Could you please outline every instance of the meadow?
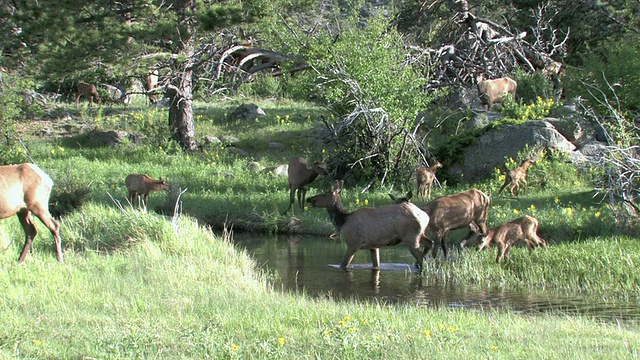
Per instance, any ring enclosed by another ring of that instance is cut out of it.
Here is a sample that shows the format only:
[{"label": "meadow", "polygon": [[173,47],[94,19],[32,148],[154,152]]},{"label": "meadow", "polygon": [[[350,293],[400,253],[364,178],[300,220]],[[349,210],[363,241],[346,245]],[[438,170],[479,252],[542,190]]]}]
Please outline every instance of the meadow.
[{"label": "meadow", "polygon": [[[133,358],[299,358],[318,359],[467,357],[471,359],[504,358],[638,358],[640,332],[636,323],[605,323],[586,317],[552,314],[529,316],[502,311],[479,313],[444,308],[429,309],[370,302],[339,302],[277,292],[250,256],[232,244],[233,231],[294,232],[329,236],[335,230],[323,210],[287,212],[289,197],[286,178],[254,172],[246,166],[252,160],[266,166],[285,164],[292,154],[318,159],[332,154],[314,139],[324,110],[311,105],[275,100],[235,99],[196,106],[198,135],[233,136],[239,139],[236,146],[251,154],[250,159],[231,151],[223,144],[185,155],[167,138],[168,128],[165,111],[141,106],[81,108],[73,121],[52,120],[21,124],[24,147],[15,150],[16,158],[29,156],[55,179],[52,208],[60,210],[65,264],[56,263],[50,233],[39,223],[33,252],[22,265],[15,263],[24,237],[16,218],[0,221],[0,282],[4,291],[0,307],[0,358],[128,359]],[[429,262],[422,276],[471,285],[545,289],[590,297],[597,301],[637,301],[640,287],[640,246],[637,241],[637,224],[617,224],[614,213],[594,195],[591,174],[577,171],[553,154],[531,167],[528,192],[517,198],[494,196],[504,177],[498,170],[493,178],[477,184],[435,187],[434,196],[474,186],[494,195],[488,218],[490,228],[527,213],[541,219],[540,235],[549,241],[549,249],[528,255],[524,248],[514,249],[511,261],[496,265],[494,249],[481,253],[472,251],[455,261]],[[173,188],[169,194],[152,192],[147,212],[127,204],[123,178],[134,171],[168,179]],[[143,134],[142,141],[112,148],[96,147],[87,140],[86,131],[91,128],[116,129]],[[348,209],[390,203],[388,192],[403,193],[413,188],[409,181],[406,187],[362,192],[356,186],[342,192]],[[246,100],[260,104],[268,116],[244,123],[227,121],[226,115]],[[329,187],[332,179],[318,179],[308,193],[313,194]],[[176,194],[180,192],[178,211],[174,214]],[[73,206],[72,199],[82,199],[80,207]]]}]

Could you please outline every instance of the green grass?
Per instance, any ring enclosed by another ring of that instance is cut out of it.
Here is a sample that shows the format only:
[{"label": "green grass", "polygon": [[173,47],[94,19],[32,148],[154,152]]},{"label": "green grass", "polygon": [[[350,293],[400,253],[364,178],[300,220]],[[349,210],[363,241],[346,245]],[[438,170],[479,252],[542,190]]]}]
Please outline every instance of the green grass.
[{"label": "green grass", "polygon": [[[286,163],[291,155],[314,157],[330,156],[330,150],[315,142],[310,129],[318,126],[323,109],[286,102],[260,102],[268,118],[241,123],[227,121],[225,116],[244,100],[197,106],[197,135],[232,135],[240,140],[239,146],[253,155],[247,159],[219,147],[183,155],[166,137],[166,115],[156,109],[94,108],[80,112],[87,117],[75,122],[74,126],[85,122],[102,129],[124,129],[146,135],[141,144],[126,144],[114,149],[93,147],[83,134],[49,139],[25,134],[24,139],[32,158],[55,179],[54,198],[63,201],[65,196],[87,191],[84,205],[63,215],[61,222],[66,263],[56,263],[50,233],[37,221],[39,235],[24,265],[15,263],[24,238],[16,218],[0,220],[0,286],[4,289],[0,309],[0,358],[128,359],[133,358],[341,358],[517,358],[637,358],[640,333],[636,322],[619,325],[559,314],[530,317],[502,311],[483,313],[367,303],[335,302],[277,293],[247,254],[210,231],[233,225],[234,229],[276,233],[288,231],[328,235],[335,231],[324,210],[313,209],[289,215],[287,179],[249,171],[246,162],[256,159],[265,166]],[[619,228],[610,209],[593,198],[588,175],[577,173],[565,164],[552,159],[532,166],[528,192],[516,199],[494,196],[502,181],[499,176],[473,186],[493,194],[488,220],[491,227],[528,213],[541,219],[540,235],[549,241],[549,248],[529,255],[524,247],[514,249],[510,260],[501,265],[495,264],[495,247],[486,252],[465,251],[454,261],[426,263],[423,282],[434,281],[461,285],[544,290],[591,297],[601,301],[633,301],[639,297],[640,277],[636,264],[640,263],[635,227]],[[182,217],[166,217],[153,213],[156,209],[168,215],[174,204],[166,193],[151,193],[148,214],[127,205],[124,178],[131,172],[144,172],[154,177],[168,178],[172,186],[187,190],[181,198]],[[414,187],[409,181],[404,189],[381,189],[363,193],[356,187],[343,190],[343,202],[348,209],[391,203],[387,193],[403,194]],[[331,181],[320,179],[312,184],[309,195],[327,189]],[[28,128],[49,127],[55,131],[66,124],[33,122]],[[435,190],[436,195],[461,191],[462,187],[445,186]],[[268,146],[273,140],[285,144],[277,150]]]}]

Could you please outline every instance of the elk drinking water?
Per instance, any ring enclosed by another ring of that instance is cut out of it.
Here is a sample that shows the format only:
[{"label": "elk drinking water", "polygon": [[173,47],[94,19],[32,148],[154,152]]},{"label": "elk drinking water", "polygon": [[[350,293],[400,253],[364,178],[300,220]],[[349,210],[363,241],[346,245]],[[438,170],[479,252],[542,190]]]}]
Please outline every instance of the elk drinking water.
[{"label": "elk drinking water", "polygon": [[23,262],[37,233],[31,214],[39,218],[50,231],[54,237],[57,258],[59,262],[63,262],[63,257],[59,232],[60,225],[51,215],[48,208],[50,195],[53,184],[52,179],[37,166],[33,164],[25,163],[24,164],[0,166],[0,219],[5,219],[17,214],[25,235],[25,242],[18,262]]},{"label": "elk drinking water", "polygon": [[528,215],[503,224],[494,229],[490,230],[478,249],[482,250],[488,247],[493,243],[497,245],[497,253],[496,262],[500,263],[505,256],[509,258],[509,251],[512,245],[522,240],[527,244],[530,254],[536,245],[547,247],[546,241],[538,236],[537,233],[539,222],[535,217]]},{"label": "elk drinking water", "polygon": [[128,192],[128,198],[130,203],[133,204],[134,197],[138,196],[138,205],[141,206],[140,196],[144,196],[144,207],[148,202],[148,196],[149,192],[154,191],[169,190],[168,184],[166,179],[155,180],[145,174],[131,174],[126,177],[125,181]]},{"label": "elk drinking water", "polygon": [[318,162],[314,162],[313,166],[309,167],[306,159],[300,156],[296,156],[291,158],[288,165],[288,180],[290,192],[290,204],[289,209],[292,213],[295,201],[295,194],[297,189],[297,197],[300,208],[304,211],[304,206],[307,188],[309,184],[313,181],[320,175],[327,175],[326,166],[324,163]]},{"label": "elk drinking water", "polygon": [[343,180],[336,182],[332,189],[328,192],[310,197],[307,201],[315,207],[322,208],[327,208],[330,217],[335,225],[340,231],[347,245],[347,249],[340,267],[344,270],[348,267],[357,251],[361,249],[366,249],[370,250],[373,268],[379,268],[380,262],[378,248],[386,246],[391,246],[403,243],[407,246],[416,260],[416,268],[422,269],[423,254],[420,249],[421,238],[429,222],[429,216],[413,204],[407,202],[382,206],[374,208],[361,208],[351,213],[346,212],[342,204],[340,192],[343,188]]}]

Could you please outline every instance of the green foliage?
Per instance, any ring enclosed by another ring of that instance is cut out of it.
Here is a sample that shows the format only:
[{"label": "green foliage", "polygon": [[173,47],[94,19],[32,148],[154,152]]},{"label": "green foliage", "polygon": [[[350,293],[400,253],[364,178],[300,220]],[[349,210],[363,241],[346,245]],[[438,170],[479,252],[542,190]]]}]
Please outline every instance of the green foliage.
[{"label": "green foliage", "polygon": [[503,103],[502,113],[506,115],[506,116],[519,122],[523,122],[529,120],[538,120],[548,116],[557,105],[552,98],[545,99],[538,97],[535,102],[528,104],[517,103],[512,100],[508,100]]},{"label": "green foliage", "polygon": [[532,73],[526,73],[521,68],[517,68],[514,78],[517,82],[517,101],[524,103],[531,103],[536,101],[540,98],[553,98],[556,96],[553,83],[549,78],[539,71]]}]

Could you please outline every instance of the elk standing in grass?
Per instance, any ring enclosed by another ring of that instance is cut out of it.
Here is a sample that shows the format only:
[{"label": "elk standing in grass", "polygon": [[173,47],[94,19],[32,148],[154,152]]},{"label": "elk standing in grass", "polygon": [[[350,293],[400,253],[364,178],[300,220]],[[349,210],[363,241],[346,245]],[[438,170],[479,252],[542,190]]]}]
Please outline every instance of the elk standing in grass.
[{"label": "elk standing in grass", "polygon": [[507,77],[504,77],[492,80],[486,79],[483,74],[479,74],[476,78],[478,94],[485,110],[490,111],[494,103],[501,103],[505,101],[508,95],[511,95],[513,101],[515,99],[517,87],[517,82],[511,78]]},{"label": "elk standing in grass", "polygon": [[423,167],[419,168],[416,172],[417,192],[419,197],[425,200],[425,197],[431,198],[432,185],[436,178],[435,174],[437,170],[443,166],[440,162],[436,161],[432,166],[428,167]]},{"label": "elk standing in grass", "polygon": [[128,198],[130,203],[133,204],[134,197],[138,196],[138,205],[142,207],[140,196],[144,196],[144,206],[146,206],[148,202],[148,196],[149,192],[154,191],[169,190],[168,184],[166,179],[155,180],[145,174],[131,174],[126,177],[125,181],[128,192]]},{"label": "elk standing in grass", "polygon": [[340,267],[344,270],[348,267],[357,251],[361,249],[369,249],[371,254],[373,268],[378,269],[380,265],[379,252],[380,247],[396,245],[400,243],[406,244],[416,260],[417,269],[422,269],[423,254],[420,250],[421,237],[429,223],[429,216],[415,205],[407,202],[382,206],[374,208],[361,208],[351,213],[347,212],[343,207],[340,195],[344,183],[340,179],[329,192],[310,197],[307,201],[315,207],[322,208],[327,208],[330,217],[335,225],[340,231],[347,245],[347,249]]},{"label": "elk standing in grass", "polygon": [[519,241],[523,241],[527,244],[530,254],[536,245],[547,247],[546,241],[537,235],[539,221],[534,217],[528,215],[503,224],[494,229],[490,230],[478,249],[482,250],[488,247],[493,243],[498,246],[496,261],[499,264],[505,256],[509,258],[509,251],[512,245]]},{"label": "elk standing in grass", "polygon": [[306,159],[300,156],[296,156],[291,158],[288,165],[288,180],[290,192],[290,204],[289,209],[293,214],[293,209],[295,201],[296,189],[297,191],[297,197],[300,208],[304,211],[304,206],[307,188],[309,184],[315,180],[320,175],[327,175],[326,166],[323,162],[314,162],[313,166],[309,167]]},{"label": "elk standing in grass", "polygon": [[25,163],[24,164],[0,166],[0,219],[4,219],[17,214],[22,227],[25,233],[25,242],[18,262],[23,262],[37,233],[31,214],[39,218],[50,231],[54,237],[57,258],[59,262],[63,262],[63,257],[59,232],[60,227],[58,222],[53,219],[48,208],[50,195],[53,184],[52,179],[37,166],[33,164]]},{"label": "elk standing in grass", "polygon": [[94,99],[100,105],[101,101],[95,85],[84,82],[78,82],[77,87],[77,95],[75,101],[76,108],[78,108],[78,103],[79,99],[83,96],[90,101],[90,107],[92,103],[93,105]]},{"label": "elk standing in grass", "polygon": [[532,159],[527,159],[522,161],[520,165],[506,174],[504,183],[498,191],[499,196],[508,185],[512,196],[517,196],[520,185],[520,182],[522,182],[526,192],[527,188],[527,184],[526,177],[528,168],[532,163]]}]

